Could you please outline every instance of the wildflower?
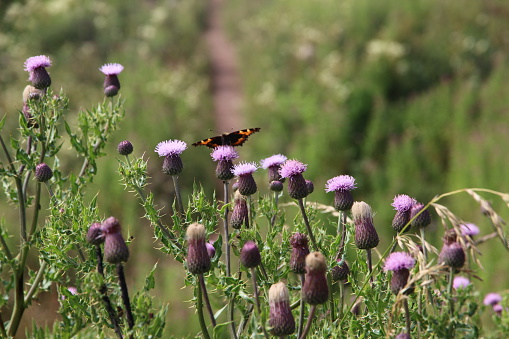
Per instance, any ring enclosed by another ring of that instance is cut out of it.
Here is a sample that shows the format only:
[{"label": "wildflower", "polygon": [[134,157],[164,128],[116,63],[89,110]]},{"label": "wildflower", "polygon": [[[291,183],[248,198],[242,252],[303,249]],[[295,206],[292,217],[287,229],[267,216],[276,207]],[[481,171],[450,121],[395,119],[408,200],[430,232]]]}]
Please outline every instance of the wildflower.
[{"label": "wildflower", "polygon": [[[391,280],[391,290],[394,294],[398,294],[407,284],[409,275],[410,274],[409,270],[415,265],[415,259],[409,254],[405,252],[393,252],[386,259],[384,267],[384,271],[394,271]],[[410,288],[405,291],[405,294],[409,294],[413,292],[413,288]]]},{"label": "wildflower", "polygon": [[180,140],[168,140],[159,143],[154,150],[161,156],[165,156],[162,168],[164,173],[171,175],[176,175],[182,172],[183,168],[183,164],[180,155],[187,148],[187,144]]},{"label": "wildflower", "polygon": [[295,321],[291,310],[289,292],[287,287],[283,282],[279,282],[272,285],[269,290],[269,305],[270,307],[269,324],[271,328],[270,332],[275,336],[281,337],[282,336],[287,336],[295,332]]},{"label": "wildflower", "polygon": [[326,264],[326,260],[322,253],[318,252],[312,252],[306,256],[306,272],[304,284],[302,287],[302,300],[311,305],[316,305],[324,303],[327,301],[329,292],[326,276],[325,276],[327,268]]},{"label": "wildflower", "polygon": [[133,147],[132,143],[126,140],[121,142],[120,142],[117,147],[117,150],[120,155],[122,155],[126,156],[132,153],[133,151]]},{"label": "wildflower", "polygon": [[369,249],[373,248],[377,246],[379,242],[379,238],[377,233],[373,225],[373,215],[370,207],[367,203],[363,202],[355,202],[352,206],[352,215],[354,220],[355,226],[355,242],[356,246],[360,249]]},{"label": "wildflower", "polygon": [[116,96],[120,88],[120,83],[118,78],[118,74],[121,73],[124,68],[121,64],[115,63],[109,63],[102,66],[98,69],[106,76],[103,84],[104,92],[107,97],[111,97]]},{"label": "wildflower", "polygon": [[439,255],[438,262],[454,268],[460,268],[464,265],[466,258],[465,253],[460,243],[457,242],[457,235],[455,230],[451,229],[446,232],[443,238],[443,246],[441,251]]},{"label": "wildflower", "polygon": [[496,293],[488,293],[485,297],[483,301],[484,305],[495,305],[501,302],[502,301],[502,297],[500,294]]},{"label": "wildflower", "polygon": [[29,72],[29,80],[36,89],[45,89],[51,85],[51,78],[46,70],[46,68],[51,66],[51,61],[48,56],[42,55],[27,58],[24,64],[25,68],[24,70]]},{"label": "wildflower", "polygon": [[227,146],[219,146],[215,148],[211,154],[212,159],[218,163],[216,167],[216,176],[221,180],[226,181],[231,180],[234,176],[232,171],[233,167],[233,160],[239,157],[234,147],[226,145]]},{"label": "wildflower", "polygon": [[41,163],[36,166],[35,171],[35,177],[37,181],[41,182],[45,182],[49,180],[53,177],[53,172],[50,167],[46,164],[45,163]]},{"label": "wildflower", "polygon": [[499,315],[500,316],[504,309],[502,305],[498,304],[494,304],[496,305],[493,305],[493,311],[497,313],[497,315]]},{"label": "wildflower", "polygon": [[127,261],[129,256],[129,251],[127,246],[121,234],[121,228],[120,224],[117,219],[113,217],[109,217],[103,222],[101,226],[101,230],[105,237],[104,244],[104,257],[106,261],[110,263],[117,264]]},{"label": "wildflower", "polygon": [[250,163],[245,162],[236,165],[233,167],[232,172],[234,175],[238,177],[238,190],[241,194],[246,196],[254,194],[257,190],[257,186],[252,174],[259,168],[254,162]]},{"label": "wildflower", "polygon": [[289,178],[288,187],[288,192],[291,198],[296,199],[300,199],[304,198],[308,195],[309,191],[304,178],[302,174],[306,169],[307,165],[300,162],[296,160],[288,160],[280,167],[279,173],[282,178]]},{"label": "wildflower", "polygon": [[192,223],[188,228],[186,232],[188,244],[187,265],[188,270],[193,274],[202,274],[210,270],[211,264],[210,257],[207,248],[205,240],[205,229],[203,225],[198,223]]},{"label": "wildflower", "polygon": [[281,154],[277,154],[270,157],[264,159],[260,161],[261,167],[264,169],[268,169],[268,172],[269,182],[275,181],[279,181],[284,182],[284,178],[282,178],[279,172],[280,169],[282,164],[287,160],[287,157]]},{"label": "wildflower", "polygon": [[465,289],[469,284],[470,286],[470,280],[467,278],[460,276],[458,276],[454,278],[453,283],[453,288],[456,290],[461,289]]},{"label": "wildflower", "polygon": [[233,210],[230,221],[231,226],[236,229],[240,229],[242,225],[249,226],[249,219],[247,202],[244,196],[237,190],[234,195],[234,205]]},{"label": "wildflower", "polygon": [[[431,222],[431,216],[430,212],[426,209],[427,210],[421,211],[424,209],[424,205],[420,203],[416,202],[411,208],[410,213],[410,219],[415,219],[411,222],[412,227],[420,228],[424,228],[430,224]],[[415,216],[422,211],[417,217]]]},{"label": "wildflower", "polygon": [[104,241],[104,235],[102,232],[100,223],[93,223],[89,228],[87,232],[86,238],[87,242],[88,242],[94,245],[99,245],[103,243]]},{"label": "wildflower", "polygon": [[470,223],[460,224],[460,228],[462,235],[472,237],[479,234],[480,232],[480,231],[479,227],[474,224]]},{"label": "wildflower", "polygon": [[355,180],[352,176],[346,175],[340,175],[328,180],[325,186],[325,191],[330,192],[335,191],[334,205],[335,209],[339,211],[346,211],[351,209],[354,202],[353,196],[350,191],[356,188]]},{"label": "wildflower", "polygon": [[308,245],[308,239],[307,235],[300,233],[294,233],[290,238],[289,242],[292,247],[292,251],[290,259],[290,267],[291,271],[297,274],[305,274],[305,264],[306,256],[310,253]]},{"label": "wildflower", "polygon": [[244,245],[241,251],[240,258],[242,265],[248,268],[253,268],[261,264],[261,257],[260,252],[256,243],[250,240],[244,244]]},{"label": "wildflower", "polygon": [[[411,209],[413,205],[417,203],[417,201],[409,196],[404,194],[395,196],[392,205],[397,212],[392,221],[392,226],[397,233],[401,232],[406,224],[410,221]],[[407,232],[410,228],[409,226],[406,229]]]}]

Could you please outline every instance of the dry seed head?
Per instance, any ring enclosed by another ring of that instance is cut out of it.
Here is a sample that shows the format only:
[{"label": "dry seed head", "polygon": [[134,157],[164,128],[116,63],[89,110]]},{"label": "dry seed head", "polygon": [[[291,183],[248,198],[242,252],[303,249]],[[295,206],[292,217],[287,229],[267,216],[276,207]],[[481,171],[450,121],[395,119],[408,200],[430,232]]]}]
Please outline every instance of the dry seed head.
[{"label": "dry seed head", "polygon": [[373,219],[371,218],[373,217],[371,207],[366,203],[362,201],[358,202],[354,202],[354,203],[351,209],[354,221],[369,219]]},{"label": "dry seed head", "polygon": [[195,241],[206,239],[205,238],[205,229],[203,224],[197,223],[193,223],[188,226],[186,233],[188,241],[196,240]]},{"label": "dry seed head", "polygon": [[289,294],[288,288],[287,288],[285,283],[281,281],[277,283],[272,285],[269,290],[269,302],[270,304],[282,302],[289,302],[290,299]]},{"label": "dry seed head", "polygon": [[313,252],[306,256],[306,268],[308,272],[325,272],[327,268],[326,264],[326,260],[323,254],[319,252]]}]

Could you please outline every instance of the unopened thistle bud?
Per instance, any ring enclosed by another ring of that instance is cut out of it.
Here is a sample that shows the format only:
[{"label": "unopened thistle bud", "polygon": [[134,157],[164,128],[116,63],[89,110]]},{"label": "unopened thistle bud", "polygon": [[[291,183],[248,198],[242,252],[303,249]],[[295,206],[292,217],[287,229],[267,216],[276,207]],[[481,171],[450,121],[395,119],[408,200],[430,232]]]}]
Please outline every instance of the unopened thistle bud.
[{"label": "unopened thistle bud", "polygon": [[254,163],[242,163],[238,164],[233,167],[232,172],[238,179],[238,191],[243,195],[248,196],[254,194],[257,190],[257,186],[255,181],[253,177],[253,173],[257,170],[258,166]]},{"label": "unopened thistle bud", "polygon": [[362,202],[355,202],[352,207],[352,215],[354,220],[355,226],[355,242],[356,246],[360,249],[369,249],[373,248],[377,246],[379,242],[379,238],[377,233],[373,225],[373,217],[372,212],[370,207],[367,203],[360,201]]},{"label": "unopened thistle bud", "polygon": [[217,162],[216,171],[216,177],[221,180],[226,181],[231,180],[234,176],[233,171],[233,160],[239,157],[233,146],[226,145],[222,145],[215,148],[211,154],[212,159]]},{"label": "unopened thistle bud", "polygon": [[234,205],[233,210],[230,221],[232,228],[239,229],[244,225],[248,226],[248,209],[247,202],[244,196],[242,196],[238,190],[235,192]]},{"label": "unopened thistle bud", "polygon": [[120,88],[120,83],[118,78],[118,74],[121,73],[124,68],[121,64],[115,63],[110,63],[102,66],[99,70],[104,74],[105,74],[105,78],[103,86],[104,90],[104,94],[108,97],[112,97],[117,95]]},{"label": "unopened thistle bud", "polygon": [[187,148],[187,144],[185,142],[178,140],[169,140],[161,142],[156,146],[155,150],[159,155],[165,157],[162,168],[163,172],[169,175],[176,175],[182,172],[183,168],[183,163],[179,155]]},{"label": "unopened thistle bud", "polygon": [[255,242],[251,241],[247,241],[244,245],[241,251],[240,260],[243,266],[247,267],[248,268],[252,268],[258,266],[261,262],[261,256],[258,247]]},{"label": "unopened thistle bud", "polygon": [[51,85],[51,78],[46,69],[46,68],[51,66],[51,61],[48,56],[42,55],[27,58],[25,65],[25,71],[29,71],[29,81],[31,81],[33,86],[38,89],[45,89]]},{"label": "unopened thistle bud", "polygon": [[291,198],[296,199],[301,199],[306,197],[309,193],[309,191],[305,180],[302,174],[306,169],[307,165],[300,162],[296,160],[287,160],[281,167],[279,173],[282,178],[288,178],[288,193]]},{"label": "unopened thistle bud", "polygon": [[[415,265],[415,259],[409,254],[405,252],[394,252],[389,255],[386,260],[384,267],[384,271],[392,271],[393,273],[391,280],[391,290],[394,294],[398,294],[400,290],[401,290],[407,285],[410,272],[409,270]],[[413,292],[414,288],[410,288],[405,291],[405,294],[409,294]]]},{"label": "unopened thistle bud", "polygon": [[[397,232],[401,232],[406,224],[410,221],[411,209],[412,207],[417,201],[409,196],[404,194],[396,196],[393,201],[392,205],[397,212],[393,219],[392,224],[393,229]],[[410,224],[406,229],[406,231],[410,231]]]},{"label": "unopened thistle bud", "polygon": [[209,271],[211,267],[211,263],[209,253],[208,254],[205,238],[206,235],[204,225],[198,223],[194,223],[189,225],[186,232],[188,244],[187,265],[188,270],[193,274],[201,274]]},{"label": "unopened thistle bud", "polygon": [[103,222],[101,226],[101,230],[105,237],[104,244],[104,257],[107,262],[111,263],[116,264],[127,261],[129,256],[129,250],[121,234],[121,228],[120,224],[117,219],[113,217],[109,217]]},{"label": "unopened thistle bud", "polygon": [[41,182],[45,182],[51,179],[53,175],[53,173],[51,169],[48,165],[44,163],[41,163],[36,166],[35,173],[35,177],[37,181]]},{"label": "unopened thistle bud", "polygon": [[267,169],[268,173],[269,183],[273,181],[277,181],[284,182],[284,178],[282,178],[279,172],[281,166],[287,159],[287,157],[281,154],[277,154],[262,160],[261,161],[260,163],[263,169]]},{"label": "unopened thistle bud", "polygon": [[348,264],[343,260],[338,260],[338,264],[332,268],[331,272],[331,276],[334,282],[335,281],[346,281],[350,272],[350,270]]},{"label": "unopened thistle bud", "polygon": [[270,332],[275,336],[285,336],[294,333],[295,329],[295,321],[291,310],[289,292],[287,287],[283,282],[279,282],[272,285],[269,290],[269,301],[270,311],[269,324],[271,328]]},{"label": "unopened thistle bud", "polygon": [[415,203],[412,207],[410,213],[410,219],[413,219],[418,213],[422,211],[422,213],[417,216],[412,222],[412,227],[421,228],[427,227],[431,222],[431,216],[430,212],[426,209],[427,210],[423,210],[425,206],[423,204],[419,203]]},{"label": "unopened thistle bud", "polygon": [[308,239],[307,235],[300,233],[294,233],[290,238],[289,242],[292,247],[292,251],[290,259],[290,270],[297,274],[305,274],[305,266],[306,256],[310,253],[308,245]]},{"label": "unopened thistle bud", "polygon": [[341,211],[347,211],[351,209],[354,201],[351,191],[356,188],[355,184],[355,180],[352,176],[346,175],[341,175],[328,180],[325,186],[326,187],[325,192],[335,192],[334,202],[334,206],[336,210]]},{"label": "unopened thistle bud", "polygon": [[87,242],[88,242],[94,245],[99,245],[103,243],[105,239],[104,238],[104,234],[102,233],[101,224],[99,223],[93,223],[89,228],[87,232],[86,238]]},{"label": "unopened thistle bud", "polygon": [[324,303],[327,301],[329,291],[326,276],[327,265],[325,257],[319,252],[311,252],[306,258],[306,272],[304,285],[302,287],[302,300],[307,303],[312,305],[316,305]]},{"label": "unopened thistle bud", "polygon": [[131,142],[126,140],[121,142],[120,142],[117,147],[117,150],[120,155],[122,155],[126,156],[132,153],[133,151],[133,146]]},{"label": "unopened thistle bud", "polygon": [[310,180],[305,180],[308,191],[308,195],[312,193],[314,190],[314,183]]},{"label": "unopened thistle bud", "polygon": [[465,253],[461,245],[457,240],[457,235],[455,229],[450,229],[444,234],[443,241],[443,246],[441,251],[439,255],[438,262],[451,267],[456,268],[460,268],[464,265],[466,258]]},{"label": "unopened thistle bud", "polygon": [[269,185],[269,189],[274,192],[281,192],[283,189],[283,183],[281,181],[275,180],[273,181],[271,181]]},{"label": "unopened thistle bud", "polygon": [[207,242],[206,245],[207,250],[208,254],[211,259],[215,256],[216,251],[212,243]]}]

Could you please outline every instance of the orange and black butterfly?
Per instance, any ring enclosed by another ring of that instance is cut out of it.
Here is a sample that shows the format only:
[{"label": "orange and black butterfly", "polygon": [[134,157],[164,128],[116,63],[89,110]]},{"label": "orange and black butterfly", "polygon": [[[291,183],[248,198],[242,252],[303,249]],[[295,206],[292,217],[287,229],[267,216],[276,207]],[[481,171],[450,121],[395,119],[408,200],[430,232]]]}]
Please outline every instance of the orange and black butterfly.
[{"label": "orange and black butterfly", "polygon": [[218,136],[211,137],[197,142],[191,145],[196,146],[203,145],[208,147],[213,148],[223,145],[237,146],[241,146],[248,138],[252,134],[259,131],[261,128],[250,128],[223,134]]}]

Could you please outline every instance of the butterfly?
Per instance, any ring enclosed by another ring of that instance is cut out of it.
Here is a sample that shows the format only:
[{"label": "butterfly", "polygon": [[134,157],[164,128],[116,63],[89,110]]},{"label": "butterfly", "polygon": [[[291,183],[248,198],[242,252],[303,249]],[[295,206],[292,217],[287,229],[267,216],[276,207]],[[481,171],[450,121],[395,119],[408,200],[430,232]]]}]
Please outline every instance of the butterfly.
[{"label": "butterfly", "polygon": [[261,128],[251,128],[249,129],[245,129],[228,133],[224,133],[221,135],[208,138],[197,142],[191,145],[195,146],[203,145],[208,147],[213,148],[223,145],[237,146],[241,146],[248,138],[252,134],[259,131]]}]

